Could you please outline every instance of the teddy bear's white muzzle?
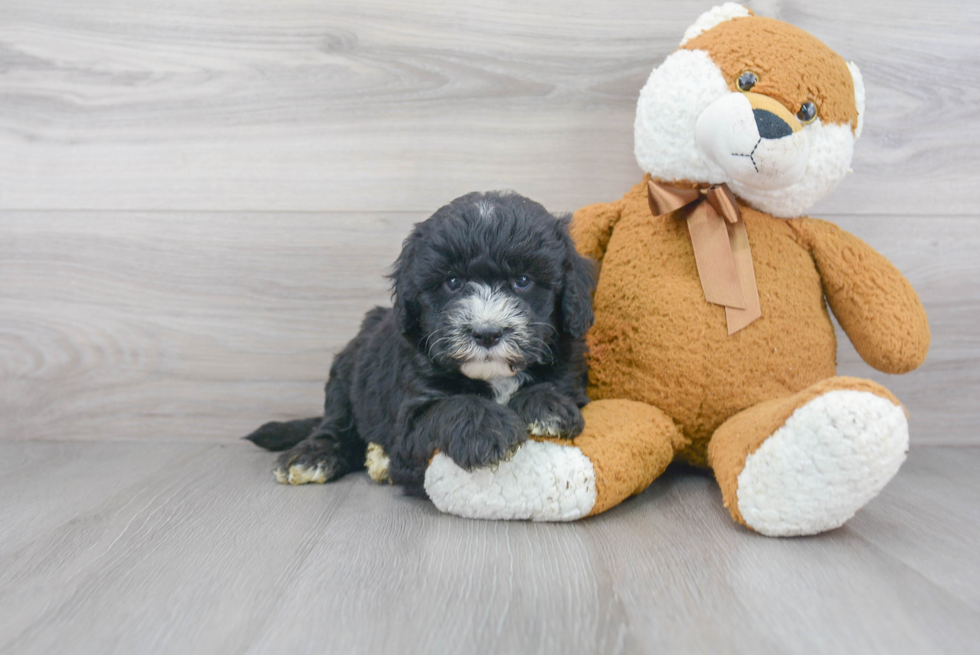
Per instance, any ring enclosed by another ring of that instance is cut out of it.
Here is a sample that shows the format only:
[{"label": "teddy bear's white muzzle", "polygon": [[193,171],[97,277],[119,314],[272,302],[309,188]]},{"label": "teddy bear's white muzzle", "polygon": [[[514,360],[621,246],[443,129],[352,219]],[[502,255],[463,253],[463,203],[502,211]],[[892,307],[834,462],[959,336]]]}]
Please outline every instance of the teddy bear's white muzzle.
[{"label": "teddy bear's white muzzle", "polygon": [[734,181],[755,189],[772,190],[788,187],[800,181],[806,170],[809,153],[807,134],[785,109],[777,113],[761,108],[754,108],[747,93],[728,93],[709,105],[698,117],[695,130],[696,142],[703,156],[717,165]]}]

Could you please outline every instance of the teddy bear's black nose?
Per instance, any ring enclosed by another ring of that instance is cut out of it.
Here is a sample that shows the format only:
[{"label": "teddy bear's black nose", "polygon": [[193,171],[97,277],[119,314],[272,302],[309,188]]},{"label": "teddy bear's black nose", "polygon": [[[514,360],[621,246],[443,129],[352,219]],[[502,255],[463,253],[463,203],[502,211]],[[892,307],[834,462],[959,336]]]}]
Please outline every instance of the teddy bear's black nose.
[{"label": "teddy bear's black nose", "polygon": [[755,121],[760,137],[767,139],[777,139],[789,136],[793,133],[791,126],[786,122],[775,114],[767,110],[757,108],[753,110]]}]

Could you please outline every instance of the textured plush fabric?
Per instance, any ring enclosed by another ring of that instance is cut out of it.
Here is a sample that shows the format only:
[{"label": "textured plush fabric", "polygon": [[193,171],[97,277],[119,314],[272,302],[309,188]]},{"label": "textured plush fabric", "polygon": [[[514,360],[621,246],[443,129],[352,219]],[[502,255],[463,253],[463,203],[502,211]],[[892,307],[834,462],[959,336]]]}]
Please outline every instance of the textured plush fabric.
[{"label": "textured plush fabric", "polygon": [[695,23],[686,30],[683,38],[680,43],[681,46],[685,45],[687,42],[719,24],[737,17],[743,17],[755,15],[751,10],[744,6],[733,2],[729,2],[722,5],[714,7],[700,16]]},{"label": "textured plush fabric", "polygon": [[898,471],[907,456],[909,440],[908,419],[903,407],[888,399],[867,391],[849,390],[830,390],[801,406],[748,457],[737,479],[737,509],[749,527],[767,536],[795,536],[816,534],[839,527],[879,493]]},{"label": "textured plush fabric", "polygon": [[737,504],[737,480],[745,464],[746,458],[760,447],[762,443],[780,428],[795,411],[817,397],[832,391],[841,390],[863,391],[879,396],[899,405],[898,401],[888,390],[872,381],[848,377],[833,377],[821,381],[793,395],[769,400],[753,406],[731,417],[718,429],[710,443],[708,459],[721,488],[725,506],[739,523],[746,524]]},{"label": "textured plush fabric", "polygon": [[[707,28],[689,40],[654,69],[640,93],[634,127],[634,152],[641,170],[665,181],[690,180],[713,184],[728,183],[737,195],[756,209],[783,218],[795,218],[806,213],[813,204],[830,193],[850,170],[853,148],[863,122],[864,87],[859,70],[805,31],[771,19],[746,14],[744,9],[730,3],[707,12],[696,24]],[[775,154],[787,145],[777,140],[752,146],[748,115],[736,124],[714,120],[717,134],[736,134],[751,141],[729,151],[730,143],[717,143],[706,149],[696,134],[696,124],[718,110],[717,102],[742,95],[736,80],[747,70],[758,77],[751,93],[767,97],[782,106],[792,128],[800,126],[795,117],[805,102],[815,102],[817,117],[802,127],[806,135],[794,138],[796,152],[809,151],[803,162]],[[756,172],[766,171],[771,184],[775,178],[793,174],[805,163],[804,175],[793,184],[768,186],[743,178],[721,162],[718,154],[753,153]]]},{"label": "textured plush fabric", "polygon": [[629,400],[593,401],[582,410],[587,424],[584,432],[572,441],[558,438],[536,437],[521,447],[512,458],[491,467],[465,471],[443,455],[435,456],[426,471],[425,491],[441,511],[471,518],[549,521],[567,521],[602,512],[646,488],[663,472],[686,441],[672,420],[654,406]]},{"label": "textured plush fabric", "polygon": [[809,100],[817,105],[823,123],[847,123],[856,131],[858,118],[853,79],[845,60],[813,36],[794,26],[769,18],[753,16],[735,18],[720,24],[685,43],[683,49],[706,51],[714,63],[720,68],[732,91],[737,91],[735,80],[748,69],[760,78],[752,91],[775,99],[795,113],[803,103]]},{"label": "textured plush fabric", "polygon": [[[692,464],[713,467],[732,515],[743,524],[735,499],[737,479],[746,458],[800,406],[829,389],[862,389],[899,403],[887,390],[870,381],[836,377],[836,339],[823,294],[860,353],[872,366],[891,373],[910,371],[923,361],[930,341],[925,311],[910,284],[892,264],[859,239],[826,222],[807,218],[784,221],[741,205],[749,236],[763,316],[736,335],[728,336],[724,309],[704,301],[688,233],[681,214],[654,217],[647,204],[645,180],[615,203],[586,206],[575,214],[571,231],[581,251],[603,262],[595,297],[596,324],[588,336],[591,399],[629,399],[647,404],[653,416],[662,411],[688,440],[679,447],[677,457]],[[647,461],[609,457],[609,451],[625,440],[622,428],[605,419],[601,425],[587,415],[586,433],[607,439],[605,458],[628,467],[645,468]],[[606,497],[600,492],[595,514],[629,494],[620,490]],[[656,477],[636,471],[617,473],[619,477],[650,482]],[[655,467],[657,476],[665,464],[658,460]],[[608,465],[603,466],[605,476],[613,477]]]},{"label": "textured plush fabric", "polygon": [[817,266],[830,307],[860,355],[872,367],[890,374],[906,373],[918,367],[925,359],[930,341],[930,332],[925,312],[920,300],[906,279],[889,261],[856,237],[827,222],[813,219],[802,219],[789,222],[800,239],[809,249]]},{"label": "textured plush fabric", "polygon": [[[710,445],[714,467],[733,515],[742,522],[735,499],[736,481],[747,456],[779,428],[796,408],[829,389],[863,389],[899,402],[873,382],[835,378],[837,345],[828,305],[865,361],[888,374],[908,372],[922,363],[929,345],[929,327],[923,307],[909,283],[893,265],[862,241],[827,222],[795,216],[830,191],[846,170],[864,102],[864,87],[857,69],[814,37],[793,26],[727,5],[708,11],[687,33],[683,47],[653,73],[638,102],[636,146],[638,160],[662,171],[705,170],[705,177],[661,180],[679,186],[727,181],[748,196],[738,198],[751,249],[763,317],[729,337],[723,308],[704,300],[683,211],[656,218],[648,208],[646,178],[618,201],[584,207],[575,214],[571,231],[581,252],[603,262],[594,300],[596,322],[589,336],[590,398],[636,400],[665,413],[687,440],[676,457],[694,465],[708,466]],[[737,94],[736,79],[747,70],[759,77],[752,91],[784,106],[793,115],[807,100],[816,103],[820,117],[807,127],[810,149],[804,180],[773,192],[742,187],[717,173],[691,140],[693,121],[716,95],[720,78]],[[607,438],[617,443],[620,438],[611,427]],[[758,209],[766,205],[779,217]]]},{"label": "textured plush fabric", "polygon": [[[647,176],[617,201],[587,206],[575,213],[570,231],[580,252],[602,263],[594,298],[595,324],[588,335],[591,403],[584,409],[585,432],[573,442],[593,464],[596,476],[596,514],[650,485],[673,458],[715,470],[726,505],[737,521],[770,536],[809,534],[839,526],[884,486],[903,462],[908,441],[908,422],[897,399],[875,382],[835,376],[837,345],[828,305],[864,360],[887,373],[906,373],[924,362],[930,339],[927,317],[916,293],[898,270],[867,244],[827,222],[802,216],[831,191],[848,171],[864,105],[864,86],[857,68],[802,30],[729,4],[707,11],[687,33],[682,47],[655,69],[639,95],[635,128],[635,156]],[[667,185],[689,187],[726,183],[735,192],[748,235],[762,317],[729,336],[724,308],[705,301],[683,209],[656,217],[647,203],[647,182],[652,176]],[[748,108],[735,82],[745,70],[758,76]],[[759,107],[781,121],[786,135],[759,128]],[[814,102],[820,114],[811,123],[793,118],[804,102]],[[749,521],[739,509],[739,477],[745,482]],[[791,135],[802,147],[780,150],[778,140]],[[802,177],[779,174],[806,164]],[[755,145],[747,155],[741,142],[724,140],[732,136]]]},{"label": "textured plush fabric", "polygon": [[610,236],[603,236],[611,222],[607,219],[611,208],[588,207],[575,214],[572,237],[586,244],[607,241],[594,302],[596,323],[589,335],[591,398],[630,398],[658,407],[674,419],[691,444],[678,455],[690,463],[705,466],[707,443],[715,429],[728,417],[758,402],[795,393],[819,380],[835,375],[836,340],[823,298],[820,276],[807,244],[802,242],[789,221],[773,218],[743,206],[742,212],[750,240],[763,317],[735,335],[728,336],[724,308],[704,301],[688,232],[682,216],[653,217],[647,204],[645,183],[640,183],[625,196]]},{"label": "textured plush fabric", "polygon": [[596,474],[597,500],[591,514],[597,514],[646,489],[666,468],[686,442],[674,422],[663,411],[647,404],[626,400],[593,401],[582,410],[586,425],[585,431],[574,440],[574,444],[592,461]]},{"label": "textured plush fabric", "polygon": [[588,515],[596,504],[596,472],[592,462],[574,445],[544,443],[532,440],[523,444],[511,458],[494,466],[468,471],[461,468],[448,456],[440,453],[433,458],[425,474],[425,492],[440,511],[472,518],[547,521],[572,521]]}]

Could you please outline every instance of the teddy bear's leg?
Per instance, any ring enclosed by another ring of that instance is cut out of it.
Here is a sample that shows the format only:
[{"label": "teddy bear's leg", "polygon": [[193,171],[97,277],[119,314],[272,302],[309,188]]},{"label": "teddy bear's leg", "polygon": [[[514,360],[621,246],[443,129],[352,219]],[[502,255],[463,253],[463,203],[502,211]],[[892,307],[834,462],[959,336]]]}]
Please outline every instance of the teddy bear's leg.
[{"label": "teddy bear's leg", "polygon": [[643,491],[662,474],[673,459],[675,453],[688,443],[672,419],[657,407],[636,401],[617,399],[596,400],[583,408],[586,429],[572,442],[589,458],[595,472],[597,499],[589,515],[598,514]]},{"label": "teddy bear's leg", "polygon": [[837,377],[826,379],[794,395],[761,403],[730,418],[714,433],[708,449],[708,457],[723,494],[724,503],[736,521],[768,536],[811,535],[839,527],[878,493],[897,472],[908,450],[908,425],[904,408],[887,389],[869,380]]},{"label": "teddy bear's leg", "polygon": [[490,467],[468,471],[459,467],[446,455],[436,454],[426,472],[425,487],[428,496],[441,511],[471,518],[498,519],[527,519],[541,521],[569,521],[602,512],[644,489],[663,472],[685,440],[672,420],[657,408],[635,401],[610,399],[595,401],[583,408],[584,432],[573,440],[536,438],[523,444],[512,458]]}]

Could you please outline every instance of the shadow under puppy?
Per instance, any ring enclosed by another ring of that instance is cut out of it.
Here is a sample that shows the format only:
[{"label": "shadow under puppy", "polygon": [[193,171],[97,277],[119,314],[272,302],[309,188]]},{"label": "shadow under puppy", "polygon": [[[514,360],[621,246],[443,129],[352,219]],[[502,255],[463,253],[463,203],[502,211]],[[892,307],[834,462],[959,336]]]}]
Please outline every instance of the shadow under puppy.
[{"label": "shadow under puppy", "polygon": [[573,437],[583,430],[580,408],[588,402],[584,336],[592,324],[593,263],[577,253],[568,232],[569,217],[556,218],[537,203],[514,193],[466,194],[443,207],[411,231],[393,268],[393,307],[369,310],[356,337],[335,357],[327,383],[323,418],[267,423],[246,438],[269,450],[284,450],[274,474],[281,483],[327,482],[364,467],[367,448],[371,443],[372,477],[400,484],[412,493],[423,494],[424,472],[436,450],[443,452],[466,470],[505,460],[530,434]]}]

